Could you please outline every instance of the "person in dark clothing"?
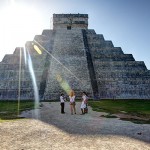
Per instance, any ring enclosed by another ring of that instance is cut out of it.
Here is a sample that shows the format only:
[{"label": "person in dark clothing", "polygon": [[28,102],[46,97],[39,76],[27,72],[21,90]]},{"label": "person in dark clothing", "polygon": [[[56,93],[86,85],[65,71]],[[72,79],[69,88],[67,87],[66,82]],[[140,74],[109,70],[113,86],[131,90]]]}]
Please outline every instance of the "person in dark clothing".
[{"label": "person in dark clothing", "polygon": [[60,101],[61,109],[61,113],[64,114],[65,112],[64,113],[65,102],[65,98],[63,92],[60,96]]}]

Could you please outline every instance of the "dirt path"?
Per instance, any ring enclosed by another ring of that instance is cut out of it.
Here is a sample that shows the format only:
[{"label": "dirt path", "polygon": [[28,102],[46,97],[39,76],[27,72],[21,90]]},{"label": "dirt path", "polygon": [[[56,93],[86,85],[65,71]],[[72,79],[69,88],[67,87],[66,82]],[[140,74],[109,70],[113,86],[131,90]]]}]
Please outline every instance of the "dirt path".
[{"label": "dirt path", "polygon": [[150,150],[150,125],[143,124],[143,125],[136,124],[126,121],[122,121],[116,118],[104,118],[100,117],[103,113],[94,112],[90,108],[88,114],[84,115],[80,115],[80,105],[78,102],[76,106],[77,110],[77,115],[70,115],[69,103],[66,103],[65,110],[65,114],[60,114],[60,104],[55,102],[50,103],[43,103],[43,107],[39,108],[39,113],[38,120],[33,111],[29,111],[23,112],[22,116],[26,117],[27,119],[5,122],[0,124],[0,150],[62,150],[79,150],[77,149],[86,150]]}]

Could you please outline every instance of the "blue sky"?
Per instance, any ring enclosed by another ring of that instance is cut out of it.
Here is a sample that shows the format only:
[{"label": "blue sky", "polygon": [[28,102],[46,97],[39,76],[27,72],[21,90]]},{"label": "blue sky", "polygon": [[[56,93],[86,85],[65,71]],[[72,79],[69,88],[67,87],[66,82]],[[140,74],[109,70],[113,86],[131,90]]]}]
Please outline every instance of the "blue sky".
[{"label": "blue sky", "polygon": [[[0,42],[1,46],[0,50],[1,54],[0,61],[5,53],[13,53],[15,47],[24,45],[25,41],[32,40],[36,34],[41,34],[43,29],[49,29],[52,25],[52,21],[50,21],[53,13],[85,13],[89,14],[89,29],[94,29],[97,34],[103,34],[106,40],[112,40],[113,44],[117,47],[121,47],[125,54],[133,54],[134,58],[138,61],[144,61],[148,69],[150,69],[150,58],[149,60],[150,52],[150,0],[31,0],[0,0],[0,16],[1,20],[0,29]],[[14,4],[16,5],[15,9],[10,9]]]}]

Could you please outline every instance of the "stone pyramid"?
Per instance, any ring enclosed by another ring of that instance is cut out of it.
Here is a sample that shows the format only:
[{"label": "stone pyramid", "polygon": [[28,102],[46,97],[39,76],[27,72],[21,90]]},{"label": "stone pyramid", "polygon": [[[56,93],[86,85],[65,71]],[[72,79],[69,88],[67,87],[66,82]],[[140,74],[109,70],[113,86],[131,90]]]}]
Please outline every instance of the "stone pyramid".
[{"label": "stone pyramid", "polygon": [[[42,35],[36,35],[33,41],[26,42],[25,47],[17,47],[13,54],[6,55],[0,63],[0,100],[11,99],[17,99],[18,95],[22,99],[34,99],[35,83],[37,86],[37,91],[39,94],[40,100],[51,100],[58,99],[61,92],[68,94],[72,88],[74,90],[78,98],[80,98],[83,91],[88,93],[90,98],[99,99],[150,99],[150,72],[142,61],[136,61],[131,54],[124,54],[120,47],[114,47],[112,41],[105,40],[102,34],[96,34],[93,29],[88,29],[88,14],[53,14],[53,30],[43,30]],[[36,76],[34,81],[33,74]]]}]

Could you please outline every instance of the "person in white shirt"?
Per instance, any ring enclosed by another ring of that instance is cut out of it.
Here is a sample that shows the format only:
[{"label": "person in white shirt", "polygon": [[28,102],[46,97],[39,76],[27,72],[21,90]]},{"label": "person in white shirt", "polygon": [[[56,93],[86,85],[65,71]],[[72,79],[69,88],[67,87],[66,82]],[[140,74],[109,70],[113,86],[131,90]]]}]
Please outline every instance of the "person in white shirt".
[{"label": "person in white shirt", "polygon": [[65,98],[63,92],[60,96],[60,101],[61,109],[61,113],[64,114],[65,112],[64,113],[65,102]]},{"label": "person in white shirt", "polygon": [[72,116],[74,111],[74,114],[76,114],[76,110],[75,105],[76,105],[75,100],[75,94],[73,90],[70,92],[69,98],[70,102],[70,108]]},{"label": "person in white shirt", "polygon": [[84,92],[82,93],[82,97],[81,108],[80,106],[82,114],[82,115],[86,113],[87,113],[87,100],[88,98],[86,92]]}]

